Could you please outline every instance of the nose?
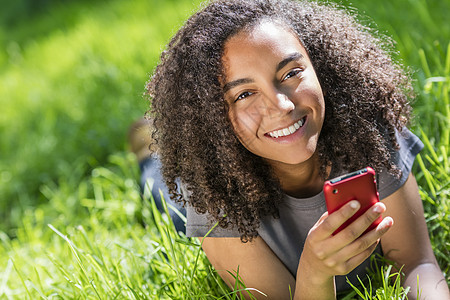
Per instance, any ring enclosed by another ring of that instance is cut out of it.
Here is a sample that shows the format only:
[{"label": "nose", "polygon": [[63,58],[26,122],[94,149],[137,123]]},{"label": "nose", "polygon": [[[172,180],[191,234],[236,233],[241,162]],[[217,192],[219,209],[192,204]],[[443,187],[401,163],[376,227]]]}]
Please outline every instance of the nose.
[{"label": "nose", "polygon": [[288,96],[280,91],[275,90],[269,93],[265,93],[260,105],[261,105],[260,109],[262,114],[269,117],[279,117],[287,114],[291,112],[295,107],[294,103],[290,100]]}]

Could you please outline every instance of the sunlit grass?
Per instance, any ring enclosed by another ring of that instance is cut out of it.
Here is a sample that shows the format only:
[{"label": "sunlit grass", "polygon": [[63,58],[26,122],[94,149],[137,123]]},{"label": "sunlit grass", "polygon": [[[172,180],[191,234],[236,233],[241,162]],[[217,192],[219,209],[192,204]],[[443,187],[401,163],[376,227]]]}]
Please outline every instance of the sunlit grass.
[{"label": "sunlit grass", "polygon": [[201,250],[199,242],[178,234],[171,220],[159,212],[151,199],[142,201],[136,181],[137,166],[134,156],[130,154],[118,154],[110,157],[110,164],[108,168],[100,167],[93,170],[91,177],[72,187],[74,193],[83,193],[87,197],[82,199],[72,209],[77,209],[83,212],[73,215],[70,209],[58,219],[54,219],[52,223],[46,224],[45,215],[56,207],[64,205],[64,199],[57,193],[48,193],[50,202],[36,210],[28,210],[14,240],[5,235],[1,235],[0,256],[0,297],[19,299],[35,299],[41,297],[45,299],[121,299],[125,298],[148,299],[233,299],[242,289],[233,292],[228,289],[212,268]]},{"label": "sunlit grass", "polygon": [[439,63],[440,67],[436,73],[428,69],[426,56],[422,55],[422,59],[427,77],[421,90],[421,105],[418,109],[418,119],[417,123],[418,133],[425,145],[424,151],[418,156],[417,161],[420,168],[418,179],[421,197],[424,201],[425,213],[433,249],[442,268],[447,277],[447,282],[450,282],[450,183],[450,164],[449,159],[450,151],[450,44],[449,42],[446,59]]}]

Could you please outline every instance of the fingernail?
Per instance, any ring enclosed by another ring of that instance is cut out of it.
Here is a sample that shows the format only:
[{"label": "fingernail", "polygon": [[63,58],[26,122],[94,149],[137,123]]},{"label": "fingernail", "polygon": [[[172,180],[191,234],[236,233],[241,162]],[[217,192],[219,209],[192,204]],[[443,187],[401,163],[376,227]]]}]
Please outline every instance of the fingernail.
[{"label": "fingernail", "polygon": [[350,203],[350,207],[353,209],[355,209],[359,208],[359,202],[357,201],[351,201]]},{"label": "fingernail", "polygon": [[385,227],[389,227],[393,225],[393,221],[390,217],[385,223]]},{"label": "fingernail", "polygon": [[390,218],[386,219],[384,219],[381,224],[381,230],[386,230],[390,228],[393,224],[393,220]]},{"label": "fingernail", "polygon": [[373,212],[377,213],[381,213],[382,211],[382,210],[380,206],[376,206],[373,208]]}]

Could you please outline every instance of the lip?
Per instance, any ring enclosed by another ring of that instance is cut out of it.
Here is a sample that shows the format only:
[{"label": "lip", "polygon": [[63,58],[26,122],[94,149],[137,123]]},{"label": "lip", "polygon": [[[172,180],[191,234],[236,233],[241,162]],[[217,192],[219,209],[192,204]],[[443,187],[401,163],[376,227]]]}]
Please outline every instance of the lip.
[{"label": "lip", "polygon": [[285,128],[286,128],[304,118],[304,122],[302,126],[296,131],[294,133],[287,136],[280,137],[276,138],[269,135],[269,132],[265,133],[264,136],[272,141],[280,143],[289,143],[297,139],[303,135],[305,131],[305,129],[308,123],[308,119],[307,115],[306,115],[299,119],[295,122],[284,127],[270,131],[271,132]]}]

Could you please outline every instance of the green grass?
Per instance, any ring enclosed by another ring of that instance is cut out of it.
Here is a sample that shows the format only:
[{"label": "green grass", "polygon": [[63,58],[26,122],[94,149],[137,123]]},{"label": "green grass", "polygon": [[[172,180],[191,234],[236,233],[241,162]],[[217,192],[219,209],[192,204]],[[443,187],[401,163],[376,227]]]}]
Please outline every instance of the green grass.
[{"label": "green grass", "polygon": [[0,162],[0,215],[2,219],[1,230],[8,230],[16,225],[24,209],[46,201],[39,191],[41,186],[70,175],[72,169],[82,165],[88,170],[105,163],[107,155],[125,149],[127,127],[145,112],[148,103],[142,98],[144,85],[160,54],[161,47],[193,8],[187,1],[116,1],[85,3],[71,2],[66,5],[58,4],[45,15],[36,16],[30,20],[0,29],[0,65],[0,106],[2,110],[0,117],[0,151],[2,155]]},{"label": "green grass", "polygon": [[[449,160],[450,152],[450,45],[449,42],[446,59],[440,65],[440,71],[434,74],[430,71],[426,71],[427,78],[421,90],[421,100],[426,104],[417,108],[418,114],[417,129],[420,136],[425,145],[425,149],[417,158],[419,169],[417,177],[419,185],[421,197],[424,201],[425,213],[433,248],[439,262],[449,283],[450,275],[450,164]],[[424,70],[428,70],[426,63],[426,57],[422,55]]]},{"label": "green grass", "polygon": [[394,266],[382,264],[380,265],[376,263],[375,265],[376,269],[372,270],[371,276],[367,275],[366,282],[358,278],[360,285],[358,286],[353,285],[349,280],[347,281],[353,289],[353,293],[350,293],[342,299],[354,299],[355,296],[359,296],[359,298],[364,299],[388,300],[393,299],[400,299],[402,300],[407,299],[407,295],[410,289],[409,287],[403,288],[401,285],[401,270],[397,272],[391,272]]},{"label": "green grass", "polygon": [[[15,238],[11,239],[2,234],[0,266],[4,269],[0,276],[0,298],[33,299],[41,297],[45,299],[119,299],[127,298],[148,299],[208,299],[212,298],[233,299],[233,295],[212,269],[196,240],[191,240],[182,235],[178,235],[172,222],[165,215],[161,215],[151,200],[142,201],[136,181],[137,177],[137,164],[133,155],[123,153],[110,156],[108,167],[99,167],[93,170],[91,177],[78,182],[66,182],[71,191],[61,197],[60,191],[49,189],[46,193],[50,201],[38,209],[26,211],[20,228]],[[46,218],[56,208],[63,208],[65,198],[71,194],[79,199],[79,203],[65,211],[70,211],[78,209],[85,210],[84,214],[59,213],[59,218],[52,218],[51,223]]]},{"label": "green grass", "polygon": [[[126,152],[126,133],[129,125],[146,111],[146,104],[141,96],[148,74],[155,65],[162,46],[199,2],[142,0],[124,1],[110,1],[52,2],[35,13],[29,11],[20,18],[11,18],[5,13],[0,13],[0,108],[0,215],[3,221],[0,228],[0,299],[159,299],[236,299],[245,287],[241,282],[232,292],[228,289],[210,266],[197,241],[177,234],[167,217],[156,212],[150,201],[142,201],[137,184],[139,174],[135,158]],[[449,125],[450,115],[450,30],[446,15],[450,8],[449,1],[400,0],[396,1],[361,1],[352,5],[369,14],[370,18],[362,18],[365,23],[378,23],[381,32],[395,37],[399,58],[413,70],[417,95],[414,105],[413,131],[425,142],[425,148],[418,158],[414,168],[420,189],[433,248],[446,280],[450,285],[450,202]],[[393,275],[389,265],[375,267],[371,283],[375,290],[358,288],[365,299],[381,299],[392,292],[400,299],[404,289],[388,279]],[[22,0],[10,11],[22,11],[29,1]],[[356,290],[345,298],[353,299],[358,294]]]}]

